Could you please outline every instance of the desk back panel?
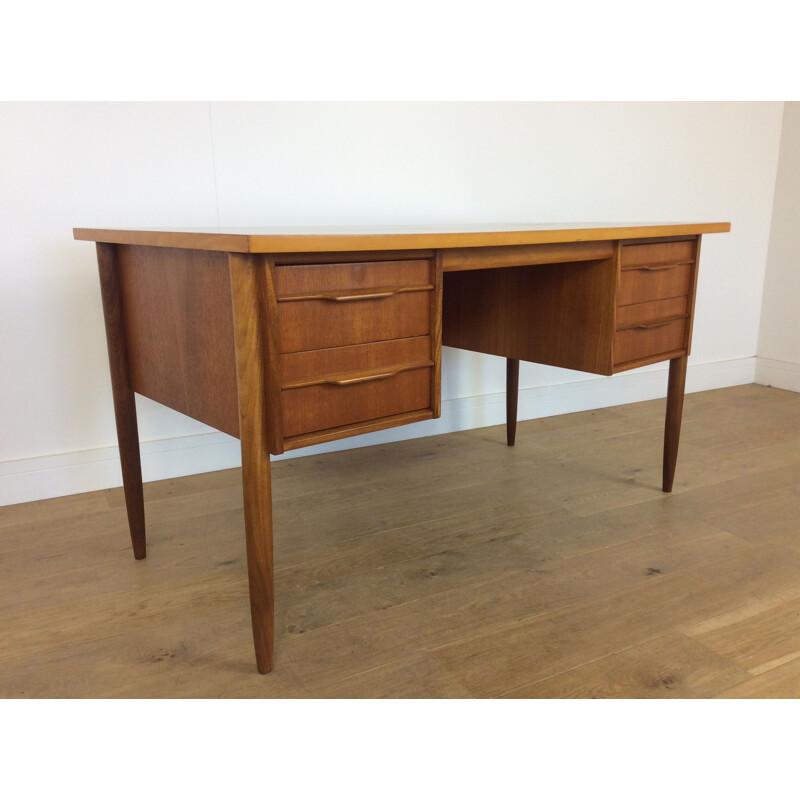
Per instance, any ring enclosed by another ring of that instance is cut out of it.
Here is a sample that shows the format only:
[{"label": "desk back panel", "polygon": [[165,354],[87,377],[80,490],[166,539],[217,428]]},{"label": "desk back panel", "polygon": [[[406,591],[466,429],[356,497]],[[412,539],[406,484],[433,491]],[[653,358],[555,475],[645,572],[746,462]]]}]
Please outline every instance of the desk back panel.
[{"label": "desk back panel", "polygon": [[609,375],[612,369],[612,351],[615,323],[614,317],[617,267],[614,257],[598,260],[448,272],[444,273],[443,310],[443,345],[564,368]]}]

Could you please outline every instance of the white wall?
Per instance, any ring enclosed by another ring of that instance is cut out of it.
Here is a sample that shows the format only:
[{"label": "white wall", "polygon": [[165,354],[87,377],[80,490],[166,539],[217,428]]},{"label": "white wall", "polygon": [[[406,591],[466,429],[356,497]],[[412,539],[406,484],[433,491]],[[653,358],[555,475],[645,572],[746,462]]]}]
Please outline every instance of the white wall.
[{"label": "white wall", "polygon": [[[732,232],[704,237],[689,390],[752,382],[783,110],[782,103],[33,103],[0,105],[0,304],[0,505],[119,484],[111,400],[93,245],[71,240],[71,227],[362,224],[503,222],[732,221]],[[502,422],[504,361],[448,349],[444,354],[443,419],[337,443],[300,454]],[[664,368],[656,366],[608,379],[526,364],[521,373],[521,418],[634,401],[665,394]],[[146,400],[139,402],[145,480],[236,465],[237,442]]]},{"label": "white wall", "polygon": [[762,310],[756,374],[756,382],[800,392],[800,102],[785,103],[781,144]]}]

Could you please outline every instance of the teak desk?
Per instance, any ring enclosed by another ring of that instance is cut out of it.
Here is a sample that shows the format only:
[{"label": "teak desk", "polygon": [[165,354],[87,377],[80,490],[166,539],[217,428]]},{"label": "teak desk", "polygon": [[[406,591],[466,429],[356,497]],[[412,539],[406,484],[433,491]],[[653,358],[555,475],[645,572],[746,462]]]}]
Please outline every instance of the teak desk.
[{"label": "teak desk", "polygon": [[273,580],[270,454],[440,416],[441,345],[507,357],[507,444],[514,444],[519,360],[606,375],[669,359],[662,490],[671,492],[679,440],[687,359],[690,347],[701,234],[730,231],[730,223],[592,226],[544,226],[432,230],[74,230],[74,238],[96,242],[126,504],[135,558],[145,558],[145,518],[134,393],[139,393],[240,439],[251,614],[258,671],[268,673],[273,665]]}]

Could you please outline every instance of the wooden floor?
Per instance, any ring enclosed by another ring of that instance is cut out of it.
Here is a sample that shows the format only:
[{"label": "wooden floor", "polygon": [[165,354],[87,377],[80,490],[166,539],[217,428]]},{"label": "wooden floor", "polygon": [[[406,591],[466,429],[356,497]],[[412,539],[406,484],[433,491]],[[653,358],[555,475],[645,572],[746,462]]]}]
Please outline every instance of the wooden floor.
[{"label": "wooden floor", "polygon": [[0,508],[0,694],[4,697],[330,697],[693,698],[800,697],[800,394],[752,385],[687,395],[675,492],[666,496],[659,491],[663,400],[520,423],[516,448],[508,448],[498,427],[281,462],[274,466],[277,620],[276,666],[268,677],[256,674],[251,641],[239,475],[236,469],[147,485],[148,559],[135,563],[130,550],[121,489]]}]

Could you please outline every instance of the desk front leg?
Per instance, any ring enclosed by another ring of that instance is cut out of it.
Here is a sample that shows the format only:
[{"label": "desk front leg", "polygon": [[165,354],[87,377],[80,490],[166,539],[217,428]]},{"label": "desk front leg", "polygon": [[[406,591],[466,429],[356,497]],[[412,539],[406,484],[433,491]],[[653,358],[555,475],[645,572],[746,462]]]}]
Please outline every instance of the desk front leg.
[{"label": "desk front leg", "polygon": [[670,359],[664,440],[663,463],[663,474],[662,491],[668,493],[672,491],[677,460],[678,449],[680,437],[688,356]]},{"label": "desk front leg", "polygon": [[270,458],[268,444],[267,398],[266,393],[267,355],[264,348],[266,324],[266,260],[261,256],[231,254],[229,260],[231,281],[235,340],[245,525],[251,616],[257,667],[260,674],[272,671],[274,647],[274,595]]},{"label": "desk front leg", "polygon": [[115,417],[126,506],[133,551],[136,559],[144,559],[146,555],[146,539],[143,491],[138,428],[134,393],[131,384],[121,287],[116,244],[96,243],[111,379]]}]

